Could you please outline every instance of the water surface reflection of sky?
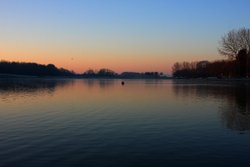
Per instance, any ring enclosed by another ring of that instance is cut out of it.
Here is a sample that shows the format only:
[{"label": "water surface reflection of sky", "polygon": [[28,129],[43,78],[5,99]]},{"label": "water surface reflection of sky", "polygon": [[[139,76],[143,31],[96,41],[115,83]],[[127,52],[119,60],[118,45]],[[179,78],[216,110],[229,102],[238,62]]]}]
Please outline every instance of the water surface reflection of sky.
[{"label": "water surface reflection of sky", "polygon": [[179,80],[125,80],[125,85],[121,86],[121,80],[101,80],[95,79],[91,80],[71,79],[8,79],[10,80],[0,80],[0,162],[5,166],[15,166],[19,164],[26,166],[37,166],[41,165],[62,166],[82,165],[87,166],[132,166],[150,166],[154,165],[161,166],[169,165],[174,166],[193,165],[191,166],[235,165],[246,166],[249,162],[250,119],[249,112],[250,101],[248,97],[250,93],[249,84],[238,82],[230,82]]}]

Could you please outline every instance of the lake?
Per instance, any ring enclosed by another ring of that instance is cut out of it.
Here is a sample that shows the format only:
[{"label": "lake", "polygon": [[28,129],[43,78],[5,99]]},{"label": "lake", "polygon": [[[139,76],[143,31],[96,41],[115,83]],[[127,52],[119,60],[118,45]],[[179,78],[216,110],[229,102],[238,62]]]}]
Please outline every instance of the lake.
[{"label": "lake", "polygon": [[0,166],[16,166],[20,167],[41,166],[95,166],[100,167],[105,166],[110,167],[137,166],[250,166],[250,84],[242,82],[196,80],[124,80],[126,85],[121,85],[121,80],[77,79],[0,79]]}]

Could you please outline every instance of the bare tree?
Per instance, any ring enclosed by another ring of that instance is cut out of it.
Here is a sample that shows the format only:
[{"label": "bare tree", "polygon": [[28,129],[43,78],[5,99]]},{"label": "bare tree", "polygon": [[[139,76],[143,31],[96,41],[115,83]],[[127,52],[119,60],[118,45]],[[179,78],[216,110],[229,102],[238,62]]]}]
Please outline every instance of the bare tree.
[{"label": "bare tree", "polygon": [[181,64],[177,62],[173,65],[172,70],[173,74],[174,73],[182,69]]},{"label": "bare tree", "polygon": [[232,30],[223,36],[220,42],[220,46],[218,49],[219,53],[222,55],[227,56],[231,59],[236,59],[238,52],[243,49],[246,49],[249,56],[250,52],[250,29],[244,28],[242,28],[238,30]]}]

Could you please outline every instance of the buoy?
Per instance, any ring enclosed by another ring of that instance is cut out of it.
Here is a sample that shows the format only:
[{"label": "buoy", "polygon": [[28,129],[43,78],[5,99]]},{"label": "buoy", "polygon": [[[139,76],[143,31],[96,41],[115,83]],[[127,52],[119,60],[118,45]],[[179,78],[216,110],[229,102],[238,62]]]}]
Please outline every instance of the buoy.
[{"label": "buoy", "polygon": [[120,83],[123,85],[126,83],[123,81]]}]

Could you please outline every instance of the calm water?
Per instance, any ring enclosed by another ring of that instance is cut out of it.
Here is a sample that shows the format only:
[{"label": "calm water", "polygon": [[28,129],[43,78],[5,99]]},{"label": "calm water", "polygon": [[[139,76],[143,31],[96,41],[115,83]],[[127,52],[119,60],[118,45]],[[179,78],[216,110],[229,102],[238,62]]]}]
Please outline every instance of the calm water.
[{"label": "calm water", "polygon": [[50,79],[16,80],[1,79],[0,84],[0,166],[21,166],[25,167],[34,166],[109,166],[191,166],[250,166],[250,85],[245,83],[230,83],[224,82],[155,80],[126,80],[123,87],[120,80],[54,80]]}]

